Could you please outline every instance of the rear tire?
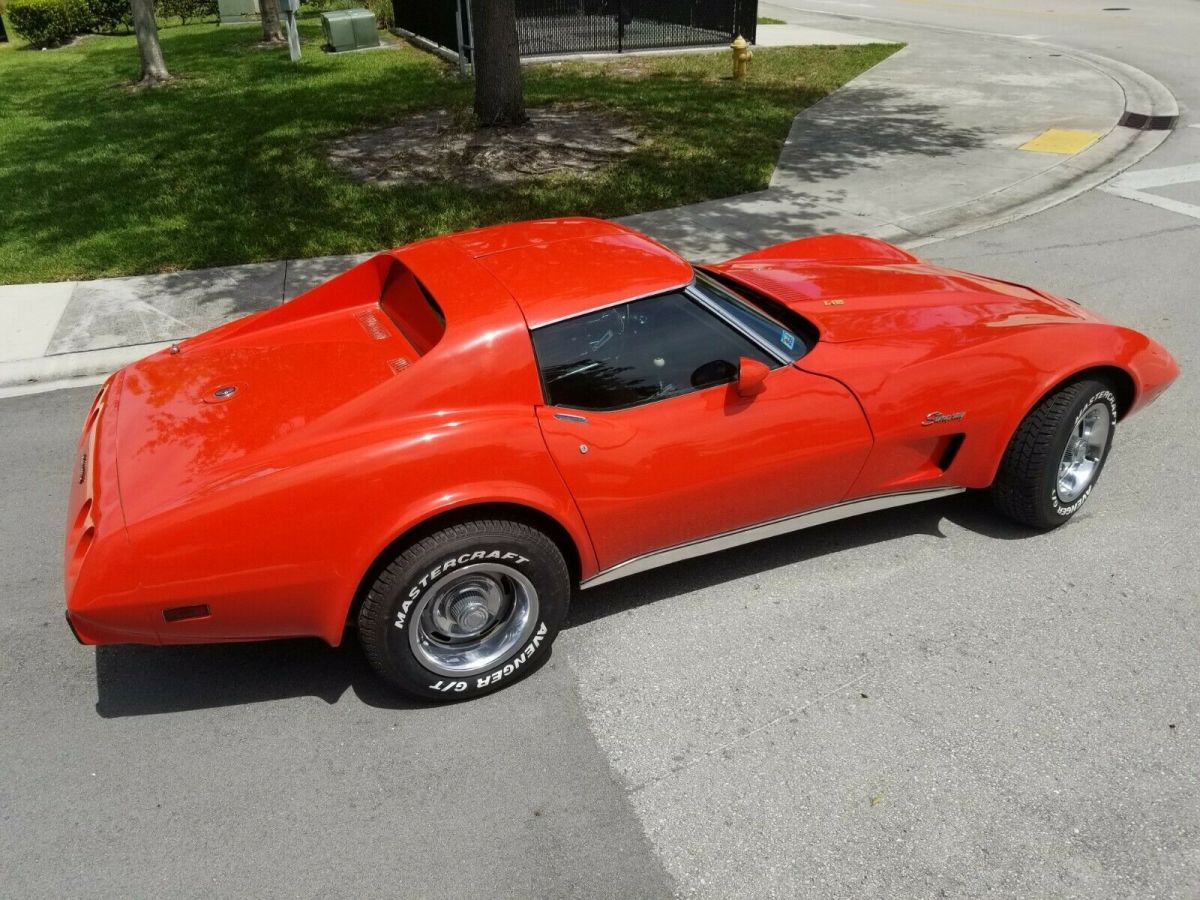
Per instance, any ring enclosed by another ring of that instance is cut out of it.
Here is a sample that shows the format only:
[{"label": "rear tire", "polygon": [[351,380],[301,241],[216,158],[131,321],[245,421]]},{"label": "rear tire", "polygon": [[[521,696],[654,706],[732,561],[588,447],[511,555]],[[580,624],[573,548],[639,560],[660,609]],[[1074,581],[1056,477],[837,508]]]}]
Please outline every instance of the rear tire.
[{"label": "rear tire", "polygon": [[468,521],[439,531],[406,548],[380,573],[364,600],[358,616],[360,642],[368,659],[379,674],[392,685],[420,698],[445,701],[470,699],[503,688],[527,676],[545,661],[570,605],[570,577],[562,554],[550,537],[523,523],[501,520]]},{"label": "rear tire", "polygon": [[1045,399],[1026,416],[1011,439],[991,488],[991,496],[997,508],[1012,519],[1031,527],[1046,530],[1061,526],[1083,506],[1099,478],[1112,444],[1118,412],[1116,395],[1107,384],[1093,380],[1083,380],[1062,388]]}]

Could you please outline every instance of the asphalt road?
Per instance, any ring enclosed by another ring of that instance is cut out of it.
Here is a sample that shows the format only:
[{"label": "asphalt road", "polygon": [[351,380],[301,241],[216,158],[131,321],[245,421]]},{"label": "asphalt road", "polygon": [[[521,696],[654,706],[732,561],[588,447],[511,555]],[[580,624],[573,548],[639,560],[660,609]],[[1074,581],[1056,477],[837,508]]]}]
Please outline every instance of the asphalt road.
[{"label": "asphalt road", "polygon": [[58,552],[73,441],[94,389],[31,396],[0,402],[0,597],[0,692],[5,699],[0,711],[0,897],[263,897],[666,896],[670,888],[618,782],[587,728],[566,654],[556,654],[535,679],[481,702],[439,708],[406,703],[381,687],[352,644],[337,652],[316,641],[191,648],[82,648],[63,630]]},{"label": "asphalt road", "polygon": [[[550,664],[534,678],[485,700],[449,708],[410,707],[385,694],[355,653],[306,642],[211,648],[79,648],[62,627],[58,556],[72,448],[90,389],[0,401],[0,736],[0,896],[559,896],[1200,897],[1200,626],[1196,525],[1200,452],[1196,259],[1200,257],[1200,219],[1098,190],[1042,214],[919,251],[935,261],[1046,287],[1159,337],[1179,358],[1185,374],[1156,405],[1122,425],[1101,485],[1069,527],[1037,536],[1003,523],[973,496],[867,516],[584,592]],[[808,7],[1048,38],[1132,62],[1169,84],[1185,112],[1180,129],[1136,170],[1154,171],[1200,160],[1200,64],[1200,7],[1178,0],[1105,13],[1097,3],[987,4],[970,2],[812,3]],[[1200,204],[1197,184],[1181,183],[1157,194]]]}]

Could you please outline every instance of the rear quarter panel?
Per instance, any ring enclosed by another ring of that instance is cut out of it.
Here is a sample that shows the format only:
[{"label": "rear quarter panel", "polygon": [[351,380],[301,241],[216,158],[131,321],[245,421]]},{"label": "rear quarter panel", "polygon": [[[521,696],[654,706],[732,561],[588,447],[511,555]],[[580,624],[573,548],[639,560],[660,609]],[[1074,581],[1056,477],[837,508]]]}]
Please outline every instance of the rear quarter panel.
[{"label": "rear quarter panel", "polygon": [[129,528],[140,566],[140,594],[145,605],[156,608],[208,603],[211,617],[165,624],[157,615],[162,640],[173,643],[316,635],[335,645],[340,641],[349,608],[362,579],[380,553],[402,535],[434,514],[479,503],[519,502],[554,518],[573,536],[587,569],[595,570],[585,529],[549,457],[530,406],[512,406],[462,413],[452,410],[408,424],[401,435],[382,429],[307,448],[283,468],[261,471],[243,481],[220,486]]},{"label": "rear quarter panel", "polygon": [[[431,515],[479,503],[518,502],[556,519],[574,540],[585,576],[596,568],[590,540],[541,436],[534,410],[542,396],[529,333],[513,300],[496,281],[452,246],[426,241],[401,253],[446,311],[446,335],[429,353],[370,390],[359,394],[256,453],[205,476],[190,492],[166,500],[127,525],[139,566],[139,597],[156,613],[163,642],[200,642],[314,635],[336,645],[341,639],[347,613],[362,579],[382,551]],[[160,608],[206,603],[212,616],[164,624]]]},{"label": "rear quarter panel", "polygon": [[[180,493],[166,493],[126,523],[138,567],[138,594],[164,643],[227,641],[314,635],[340,643],[348,609],[364,577],[381,552],[430,516],[476,503],[520,503],[554,518],[574,539],[585,576],[596,568],[592,547],[574,504],[549,456],[533,410],[542,395],[527,327],[510,295],[455,247],[426,241],[400,253],[446,310],[446,331],[441,341],[419,360],[249,455],[210,470]],[[208,604],[211,616],[164,623],[161,608]],[[336,383],[338,370],[314,351],[313,366],[324,366],[324,377]]]}]

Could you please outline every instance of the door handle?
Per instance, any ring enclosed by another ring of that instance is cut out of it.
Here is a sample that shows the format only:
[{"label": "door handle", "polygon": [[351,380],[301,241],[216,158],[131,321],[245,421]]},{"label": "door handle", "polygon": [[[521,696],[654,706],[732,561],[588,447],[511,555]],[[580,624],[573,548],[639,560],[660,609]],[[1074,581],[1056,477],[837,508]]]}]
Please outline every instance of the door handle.
[{"label": "door handle", "polygon": [[553,413],[555,419],[566,422],[578,423],[583,424],[587,424],[589,420],[585,417],[580,415],[558,412]]}]

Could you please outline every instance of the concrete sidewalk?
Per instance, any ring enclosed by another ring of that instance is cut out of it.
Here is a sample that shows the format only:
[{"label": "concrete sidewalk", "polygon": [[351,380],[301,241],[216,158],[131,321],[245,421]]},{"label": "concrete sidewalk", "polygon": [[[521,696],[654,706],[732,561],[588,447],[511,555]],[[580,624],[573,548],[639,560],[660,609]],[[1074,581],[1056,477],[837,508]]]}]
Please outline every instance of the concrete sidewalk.
[{"label": "concrete sidewalk", "polygon": [[[1125,110],[1176,116],[1175,98],[1151,76],[1116,61],[1038,42],[865,21],[861,27],[875,39],[909,45],[796,118],[767,191],[628,217],[623,221],[698,259],[728,256],[806,234],[837,232],[868,234],[911,246],[992,226],[1043,210],[1104,182],[1152,151],[1170,132],[1145,132],[1117,126]],[[788,26],[760,26],[760,37],[775,28],[815,27],[829,20],[846,26],[845,18],[787,11]],[[1049,131],[1068,132],[1057,153],[1025,149],[1025,145]]]},{"label": "concrete sidewalk", "polygon": [[[803,235],[841,231],[869,234],[912,245],[997,224],[1043,209],[1100,184],[1153,150],[1170,132],[1137,131],[1117,125],[1124,112],[1176,115],[1175,99],[1158,82],[1138,70],[1109,60],[1036,42],[788,12],[789,25],[760,27],[764,45],[805,39],[825,42],[902,41],[910,45],[797,117],[766,191],[629,217],[622,220],[697,260],[712,260]],[[43,389],[57,382],[102,375],[163,346],[234,318],[281,303],[365,257],[311,259],[82,282],[0,286],[0,396]],[[1050,152],[1022,148],[1051,129],[1066,130],[1070,141]]]}]

